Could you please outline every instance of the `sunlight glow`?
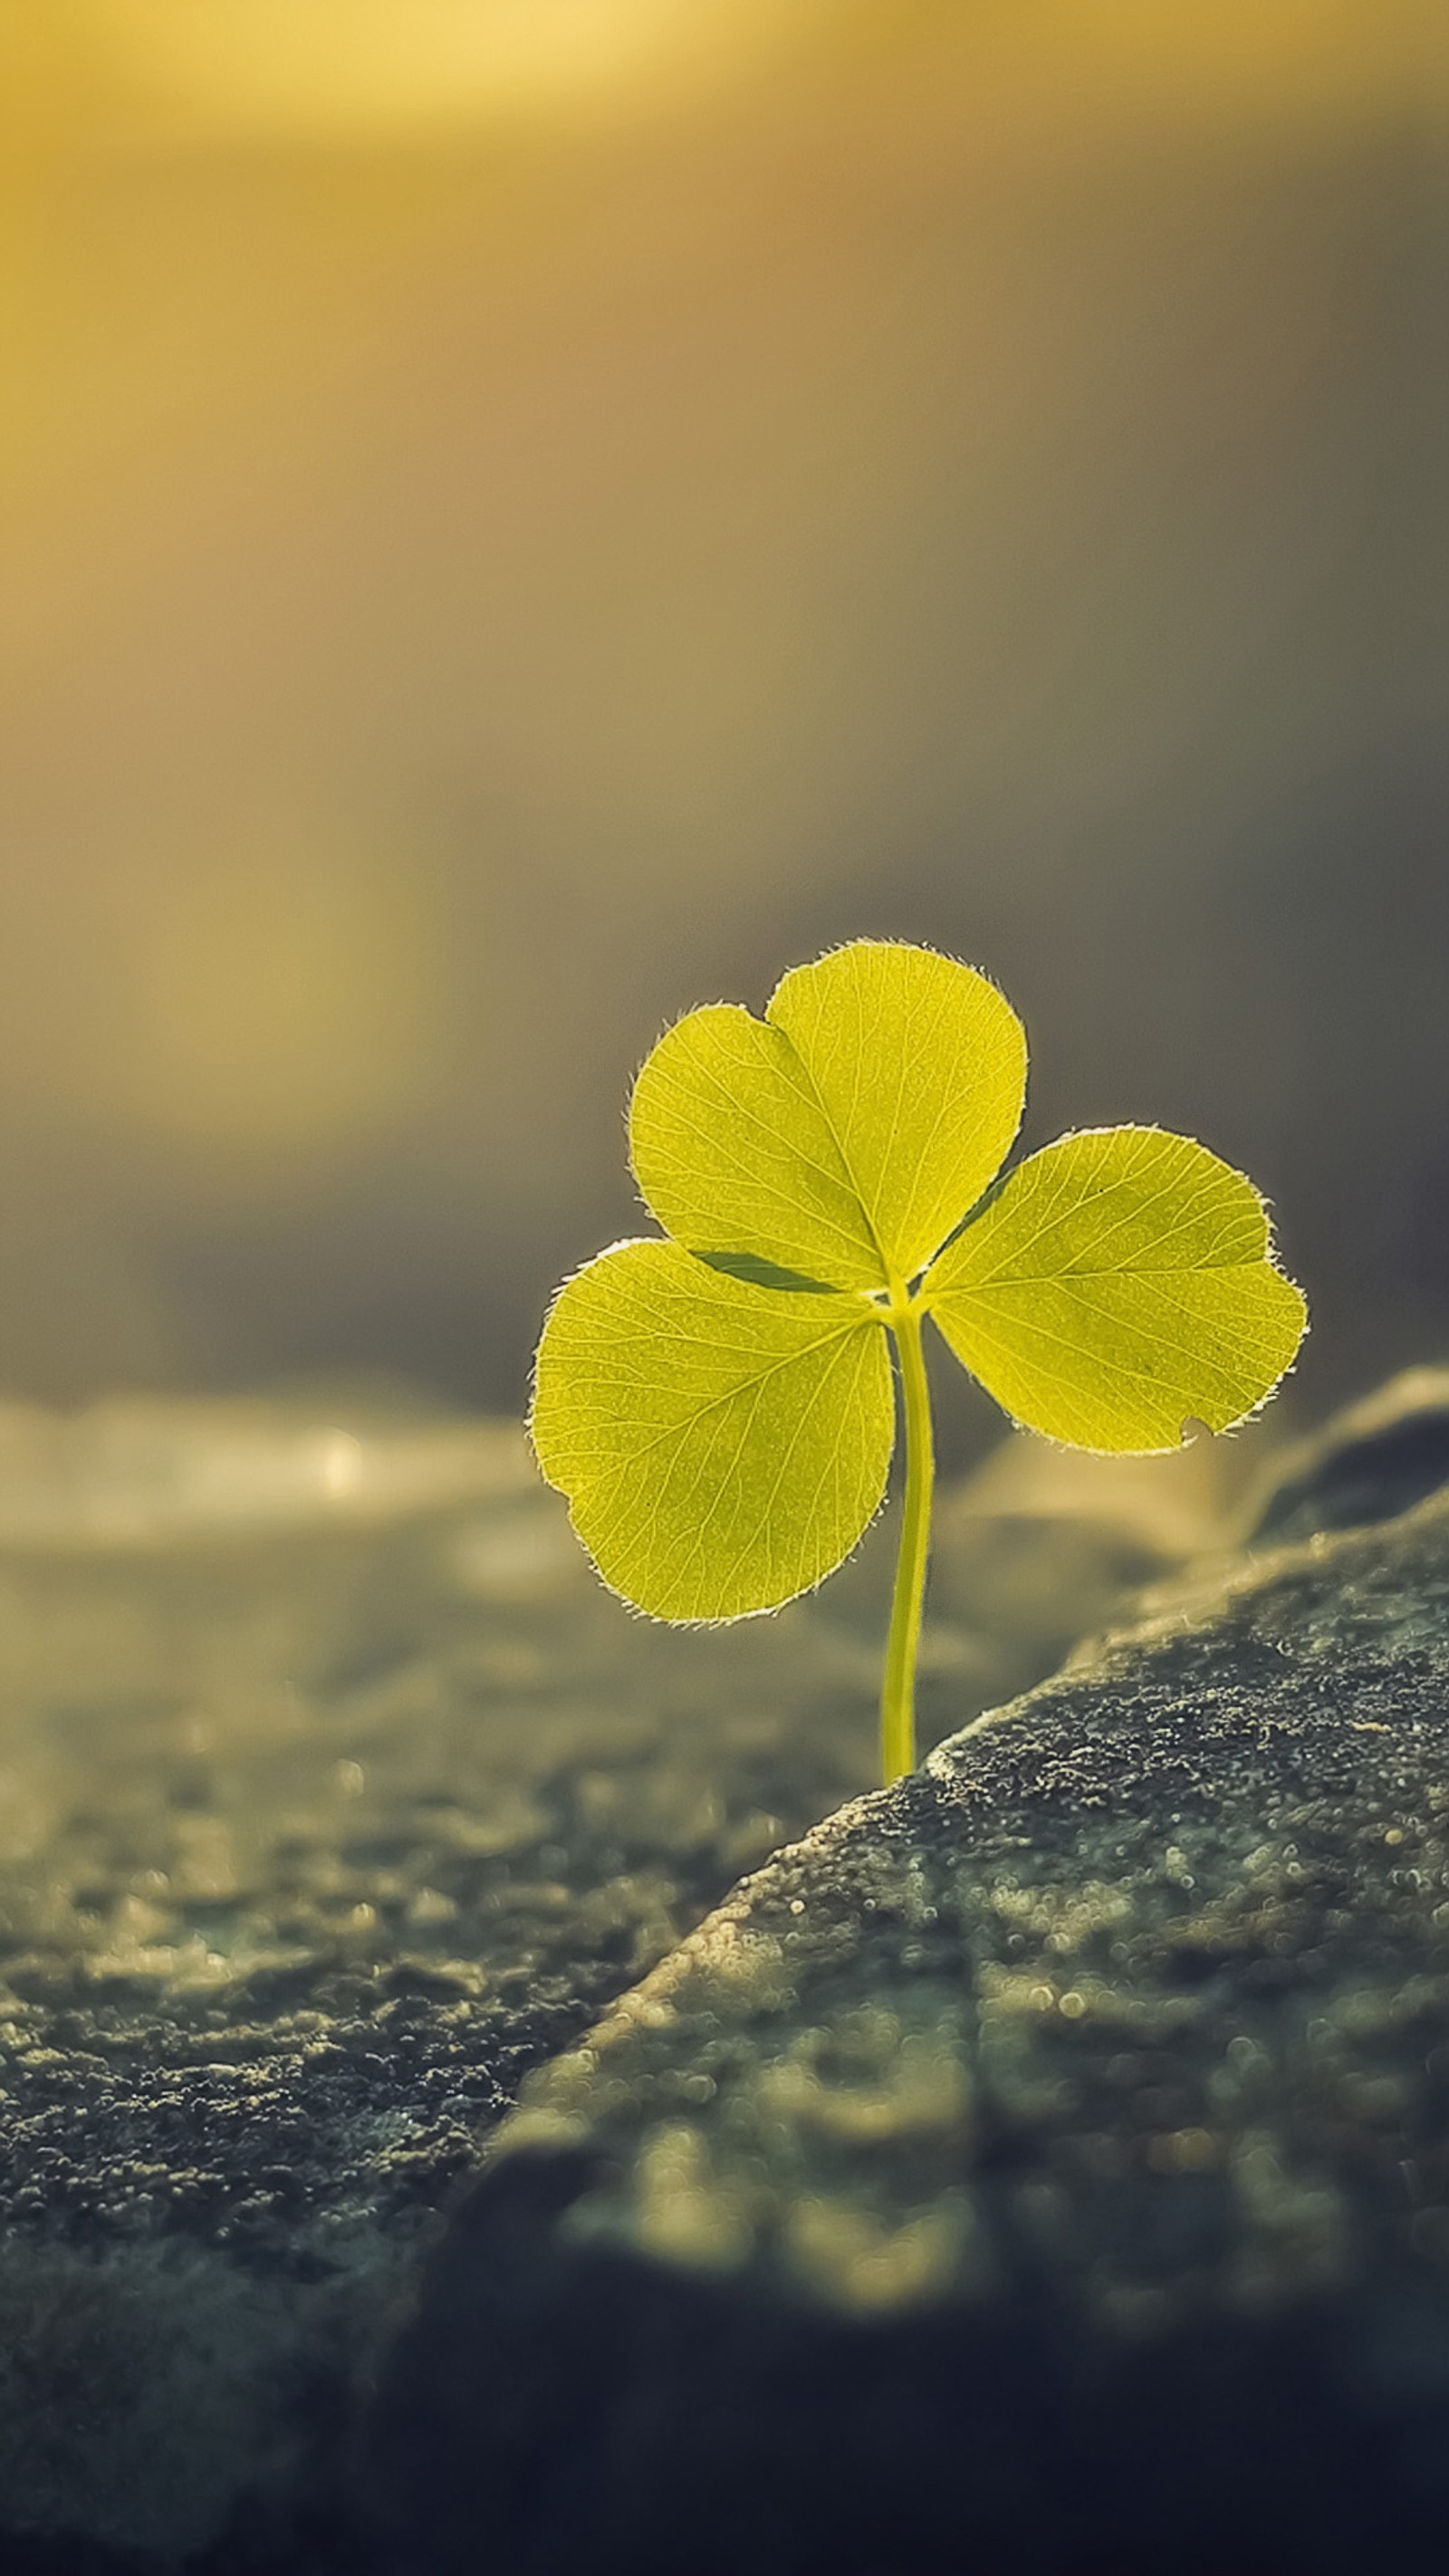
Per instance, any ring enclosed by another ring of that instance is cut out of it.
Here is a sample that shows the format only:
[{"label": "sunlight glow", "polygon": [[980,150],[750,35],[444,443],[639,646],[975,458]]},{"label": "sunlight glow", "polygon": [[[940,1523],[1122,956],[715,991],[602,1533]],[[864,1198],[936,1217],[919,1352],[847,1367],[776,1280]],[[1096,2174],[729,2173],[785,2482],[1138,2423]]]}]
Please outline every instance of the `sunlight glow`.
[{"label": "sunlight glow", "polygon": [[587,110],[634,94],[693,90],[774,47],[820,16],[818,0],[205,0],[95,0],[97,22],[150,89],[208,124],[234,130],[384,136],[540,112]]}]

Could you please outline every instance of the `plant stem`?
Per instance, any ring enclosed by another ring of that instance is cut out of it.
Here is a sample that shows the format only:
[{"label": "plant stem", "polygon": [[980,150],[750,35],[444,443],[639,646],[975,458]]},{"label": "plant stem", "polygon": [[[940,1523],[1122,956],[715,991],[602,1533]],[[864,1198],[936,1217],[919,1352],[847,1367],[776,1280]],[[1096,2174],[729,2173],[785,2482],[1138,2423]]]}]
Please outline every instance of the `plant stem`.
[{"label": "plant stem", "polygon": [[928,1558],[934,1465],[930,1404],[922,1344],[920,1310],[901,1294],[893,1298],[888,1317],[897,1339],[904,1403],[906,1471],[904,1506],[881,1701],[882,1774],[887,1785],[915,1768],[915,1678]]}]

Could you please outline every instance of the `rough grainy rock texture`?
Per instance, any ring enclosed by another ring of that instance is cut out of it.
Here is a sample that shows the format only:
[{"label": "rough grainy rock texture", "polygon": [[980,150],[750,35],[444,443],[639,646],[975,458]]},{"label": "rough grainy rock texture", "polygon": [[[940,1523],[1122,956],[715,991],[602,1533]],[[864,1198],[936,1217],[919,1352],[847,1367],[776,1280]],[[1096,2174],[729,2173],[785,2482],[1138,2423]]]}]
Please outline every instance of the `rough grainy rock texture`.
[{"label": "rough grainy rock texture", "polygon": [[[302,1407],[114,1405],[71,1421],[0,1408],[0,2559],[57,2576],[126,2569],[311,2570],[349,2565],[346,2434],[355,2388],[446,2198],[529,2068],[571,2041],[754,1864],[870,1780],[889,1532],[816,1604],[729,1632],[672,1634],[631,1619],[597,1586],[512,1427]],[[1042,1673],[1122,1595],[1211,1534],[1213,1502],[1190,1459],[1165,1480],[1109,1475],[1081,1491],[1013,1451],[985,1489],[947,1500],[927,1656],[926,1717],[934,1733]]]},{"label": "rough grainy rock texture", "polygon": [[[463,2204],[386,2372],[369,2443],[397,2567],[451,2576],[486,2562],[497,2571],[690,2576],[947,2576],[947,2572],[1441,2568],[1449,2514],[1449,1494],[1381,1520],[1354,1423],[1295,1469],[1288,1517],[1339,1519],[1355,1483],[1366,1528],[1311,1538],[1201,1582],[1052,1681],[940,1747],[921,1776],[849,1807],[768,1864],[577,2047],[532,2081],[483,2181]],[[1425,1441],[1410,1399],[1371,1427],[1391,1476]]]}]

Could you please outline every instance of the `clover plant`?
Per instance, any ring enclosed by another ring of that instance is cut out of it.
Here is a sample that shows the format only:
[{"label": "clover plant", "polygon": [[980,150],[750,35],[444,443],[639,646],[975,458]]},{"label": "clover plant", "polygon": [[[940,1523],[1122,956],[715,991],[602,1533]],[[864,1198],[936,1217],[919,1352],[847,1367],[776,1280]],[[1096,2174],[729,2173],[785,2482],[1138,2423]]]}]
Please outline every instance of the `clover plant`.
[{"label": "clover plant", "polygon": [[934,1449],[922,1334],[925,1318],[1015,1422],[1056,1441],[1107,1453],[1173,1450],[1198,1421],[1219,1432],[1243,1420],[1279,1383],[1306,1329],[1304,1297],[1273,1264],[1266,1206],[1252,1183],[1191,1138],[1127,1125],[1066,1135],[1002,1173],[1024,1110],[1027,1052],[1023,1026],[996,987],[980,972],[920,946],[860,940],[785,974],[760,1020],[735,1004],[693,1010],[662,1037],[637,1076],[629,1116],[632,1169],[663,1237],[616,1243],[563,1283],[548,1314],[537,1355],[531,1433],[543,1475],[568,1497],[573,1525],[605,1581],[638,1610],[671,1622],[721,1622],[772,1609],[816,1585],[850,1554],[882,1504],[894,1442],[891,1346],[899,1369],[905,1444],[905,1495],[881,1707],[883,1769],[888,1782],[914,1766],[914,1675],[928,1555]]}]

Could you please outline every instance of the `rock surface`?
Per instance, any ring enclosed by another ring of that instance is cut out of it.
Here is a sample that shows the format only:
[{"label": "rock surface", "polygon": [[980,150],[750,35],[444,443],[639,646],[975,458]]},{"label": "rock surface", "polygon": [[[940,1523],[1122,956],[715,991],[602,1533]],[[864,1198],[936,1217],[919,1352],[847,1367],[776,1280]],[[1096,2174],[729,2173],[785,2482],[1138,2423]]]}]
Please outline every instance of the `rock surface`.
[{"label": "rock surface", "polygon": [[[351,2564],[346,2443],[356,2380],[410,2279],[439,2207],[530,2068],[572,2040],[752,1866],[869,1780],[890,1532],[815,1604],[729,1632],[672,1634],[631,1619],[599,1589],[511,1427],[314,1406],[129,1404],[70,1420],[0,1408],[0,2558],[57,2576],[125,2569],[312,2570]],[[1067,1492],[1014,1451],[986,1489],[947,1502],[928,1641],[925,1713],[935,1733],[1038,1676],[1123,1594],[1213,1534],[1215,1501],[1190,1458],[1145,1485],[1113,1476]]]},{"label": "rock surface", "polygon": [[1250,1538],[1260,1545],[1383,1520],[1407,1510],[1449,1481],[1449,1369],[1419,1368],[1403,1372],[1367,1398],[1341,1412],[1322,1431],[1273,1463],[1256,1512],[1250,1512]]},{"label": "rock surface", "polygon": [[767,1864],[579,2045],[535,2078],[429,2271],[420,2310],[389,2358],[368,2445],[394,2566],[448,2576],[487,2562],[503,2576],[587,2567],[592,2575],[945,2576],[958,2568],[1046,2572],[1440,2567],[1449,2508],[1449,1493],[1386,1519],[1437,1433],[1408,1389],[1369,1424],[1388,1486],[1376,1492],[1361,1420],[1297,1464],[1262,1527],[1357,1517],[1375,1524],[1268,1552],[1157,1603],[1147,1621],[937,1749],[922,1775],[852,1805]]}]

